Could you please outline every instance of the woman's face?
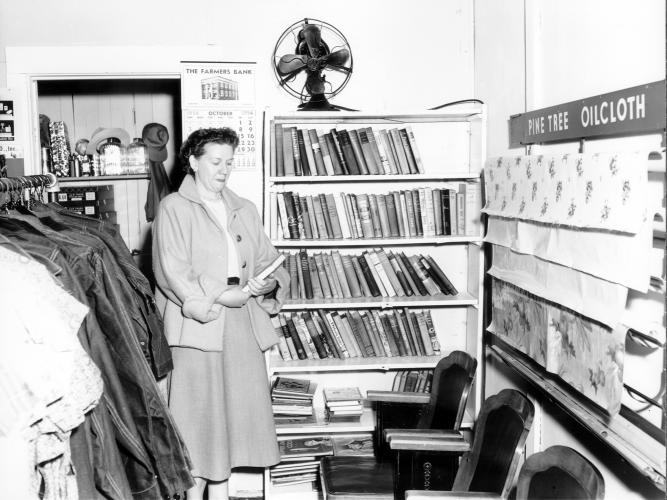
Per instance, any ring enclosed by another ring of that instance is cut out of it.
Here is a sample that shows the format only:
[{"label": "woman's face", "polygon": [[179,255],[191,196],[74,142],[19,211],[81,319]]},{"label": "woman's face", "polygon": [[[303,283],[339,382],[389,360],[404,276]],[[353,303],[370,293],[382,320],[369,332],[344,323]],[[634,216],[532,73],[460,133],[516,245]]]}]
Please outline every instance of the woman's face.
[{"label": "woman's face", "polygon": [[226,184],[232,170],[234,153],[234,149],[231,145],[225,144],[209,143],[204,146],[204,153],[201,157],[197,158],[193,155],[189,158],[191,168],[195,173],[195,180],[200,187],[211,193],[220,193]]}]

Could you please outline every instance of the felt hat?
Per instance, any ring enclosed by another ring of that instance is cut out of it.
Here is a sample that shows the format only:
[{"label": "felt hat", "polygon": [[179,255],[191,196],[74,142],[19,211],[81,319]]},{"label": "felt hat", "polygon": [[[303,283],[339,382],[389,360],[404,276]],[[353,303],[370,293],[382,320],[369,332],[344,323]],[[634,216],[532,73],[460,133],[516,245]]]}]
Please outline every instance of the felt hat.
[{"label": "felt hat", "polygon": [[166,146],[169,139],[168,129],[164,125],[157,123],[150,123],[145,125],[142,132],[142,139],[147,148],[150,160],[156,162],[164,162],[167,158],[167,151]]},{"label": "felt hat", "polygon": [[101,142],[109,138],[115,138],[119,139],[122,145],[127,145],[130,141],[129,135],[125,130],[118,128],[112,128],[98,127],[93,133],[86,150],[86,154],[93,155],[91,154],[99,153],[98,148]]}]

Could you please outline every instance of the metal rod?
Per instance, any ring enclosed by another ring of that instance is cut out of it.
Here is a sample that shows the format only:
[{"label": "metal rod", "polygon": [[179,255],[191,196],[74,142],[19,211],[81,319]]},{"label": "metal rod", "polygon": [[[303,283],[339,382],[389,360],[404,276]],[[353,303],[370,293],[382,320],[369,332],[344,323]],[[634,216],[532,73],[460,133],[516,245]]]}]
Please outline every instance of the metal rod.
[{"label": "metal rod", "polygon": [[0,179],[0,192],[4,192],[18,190],[33,188],[44,187],[48,188],[54,186],[57,181],[55,174],[47,173],[48,174],[32,175],[17,177],[6,177]]}]

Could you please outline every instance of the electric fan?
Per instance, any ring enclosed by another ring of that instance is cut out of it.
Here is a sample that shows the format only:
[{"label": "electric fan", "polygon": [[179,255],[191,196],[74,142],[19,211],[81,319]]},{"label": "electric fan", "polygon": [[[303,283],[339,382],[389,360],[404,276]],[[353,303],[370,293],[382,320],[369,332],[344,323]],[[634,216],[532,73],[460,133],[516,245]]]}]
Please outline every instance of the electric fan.
[{"label": "electric fan", "polygon": [[281,87],[301,101],[298,110],[327,110],[350,109],[331,104],[329,100],[339,93],[345,87],[351,76],[353,63],[351,49],[346,39],[339,30],[325,22],[307,18],[290,25],[278,39],[273,52],[273,65],[275,74]]}]

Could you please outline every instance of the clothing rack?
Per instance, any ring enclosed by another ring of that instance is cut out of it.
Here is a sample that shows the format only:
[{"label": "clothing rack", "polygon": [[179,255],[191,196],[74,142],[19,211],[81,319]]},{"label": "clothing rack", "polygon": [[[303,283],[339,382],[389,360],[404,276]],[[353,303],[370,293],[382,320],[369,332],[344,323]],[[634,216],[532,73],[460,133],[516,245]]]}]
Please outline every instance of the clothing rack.
[{"label": "clothing rack", "polygon": [[[5,192],[10,192],[21,191],[27,189],[51,188],[57,185],[57,177],[51,173],[45,173],[47,174],[21,176],[17,177],[0,177],[0,193]],[[47,192],[49,201],[55,201],[55,193]]]}]

